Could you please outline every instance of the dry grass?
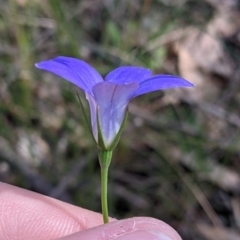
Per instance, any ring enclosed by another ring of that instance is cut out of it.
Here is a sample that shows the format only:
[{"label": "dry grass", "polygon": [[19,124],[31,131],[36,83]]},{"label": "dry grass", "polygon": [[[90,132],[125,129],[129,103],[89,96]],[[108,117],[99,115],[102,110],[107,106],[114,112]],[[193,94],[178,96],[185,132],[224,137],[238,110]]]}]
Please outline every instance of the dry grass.
[{"label": "dry grass", "polygon": [[67,55],[81,58],[90,63],[104,75],[114,67],[125,64],[149,67],[158,73],[178,74],[197,84],[195,90],[175,90],[153,93],[135,100],[130,106],[129,120],[118,147],[115,152],[110,172],[110,212],[112,216],[122,218],[138,215],[147,215],[164,220],[177,229],[185,240],[198,239],[210,240],[217,238],[223,240],[238,239],[240,213],[239,186],[240,181],[239,148],[239,73],[236,69],[239,65],[239,25],[229,18],[239,19],[240,14],[236,8],[226,5],[224,13],[214,5],[214,1],[174,1],[169,5],[164,0],[124,1],[66,1],[52,0],[48,1],[2,0],[0,4],[0,56],[0,180],[67,201],[100,212],[99,169],[96,149],[89,133],[77,98],[76,89],[69,84],[49,74],[37,71],[33,63],[59,55]]}]

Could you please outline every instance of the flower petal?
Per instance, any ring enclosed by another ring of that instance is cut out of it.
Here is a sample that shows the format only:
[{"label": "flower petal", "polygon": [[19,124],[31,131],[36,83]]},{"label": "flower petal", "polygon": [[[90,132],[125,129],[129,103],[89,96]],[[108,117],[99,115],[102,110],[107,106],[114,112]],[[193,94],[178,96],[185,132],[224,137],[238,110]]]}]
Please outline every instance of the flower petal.
[{"label": "flower petal", "polygon": [[155,91],[163,89],[175,88],[184,87],[194,87],[194,84],[193,84],[182,78],[176,76],[168,75],[157,75],[150,78],[145,80],[146,81],[141,82],[139,87],[132,96],[131,98],[133,98],[146,93]]},{"label": "flower petal", "polygon": [[124,119],[128,102],[134,92],[135,92],[139,85],[138,83],[123,84],[121,85],[115,83],[107,82],[102,82],[94,86],[93,89],[94,96],[98,106],[98,114],[100,127],[102,134],[104,142],[107,146],[111,145],[115,137],[120,129]]},{"label": "flower petal", "polygon": [[74,84],[86,92],[92,93],[92,88],[95,84],[103,81],[103,80],[100,74],[93,68],[90,65],[83,61],[75,58],[69,57],[64,57],[60,56],[53,59],[45,61],[38,63],[35,65],[37,68],[45,70],[55,74],[65,79]]},{"label": "flower petal", "polygon": [[109,73],[105,78],[105,80],[109,82],[113,82],[121,84],[133,82],[137,82],[140,83],[146,79],[151,77],[152,75],[152,74],[151,70],[144,68],[140,67],[128,66],[121,66],[123,67],[119,67]]},{"label": "flower petal", "polygon": [[93,96],[90,94],[86,92],[86,98],[88,101],[90,110],[91,120],[92,132],[94,137],[96,141],[97,143],[98,141],[98,137],[97,120],[97,105],[95,100]]}]

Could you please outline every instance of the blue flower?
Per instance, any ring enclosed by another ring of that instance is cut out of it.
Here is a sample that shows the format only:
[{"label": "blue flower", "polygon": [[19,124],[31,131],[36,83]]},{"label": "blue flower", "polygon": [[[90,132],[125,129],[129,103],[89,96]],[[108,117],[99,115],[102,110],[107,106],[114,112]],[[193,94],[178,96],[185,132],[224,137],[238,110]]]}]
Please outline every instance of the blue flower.
[{"label": "blue flower", "polygon": [[37,68],[45,70],[55,74],[74,84],[82,90],[83,90],[89,103],[91,118],[91,123],[93,135],[100,148],[107,149],[112,149],[121,134],[122,128],[127,110],[127,106],[130,100],[140,95],[158,90],[164,89],[184,87],[193,87],[194,85],[186,80],[176,76],[166,75],[152,75],[151,70],[142,67],[126,66],[119,67],[109,73],[104,80],[98,72],[88,64],[81,60],[75,58],[59,56],[53,59],[41,62],[36,64]]}]

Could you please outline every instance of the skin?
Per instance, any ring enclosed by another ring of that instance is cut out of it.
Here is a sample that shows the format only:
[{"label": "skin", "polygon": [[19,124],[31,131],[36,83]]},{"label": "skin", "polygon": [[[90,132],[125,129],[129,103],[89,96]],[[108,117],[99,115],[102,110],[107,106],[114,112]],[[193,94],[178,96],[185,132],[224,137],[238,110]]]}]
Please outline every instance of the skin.
[{"label": "skin", "polygon": [[145,217],[138,217],[122,220],[111,219],[109,224],[102,225],[102,215],[73,205],[68,204],[52,198],[13,186],[4,183],[0,183],[0,240],[46,240],[51,239],[74,240],[109,240],[113,239],[124,240],[133,240],[131,239],[146,240],[160,239],[167,240],[181,240],[177,232],[164,222],[153,218]]}]

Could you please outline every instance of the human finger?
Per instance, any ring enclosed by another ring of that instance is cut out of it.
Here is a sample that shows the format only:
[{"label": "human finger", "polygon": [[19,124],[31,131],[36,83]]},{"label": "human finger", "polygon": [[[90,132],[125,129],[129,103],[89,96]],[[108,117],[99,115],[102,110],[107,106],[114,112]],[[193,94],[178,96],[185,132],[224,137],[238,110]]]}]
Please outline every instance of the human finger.
[{"label": "human finger", "polygon": [[98,213],[69,204],[63,202],[43,195],[26,190],[4,183],[0,183],[0,230],[1,240],[9,239],[9,236],[15,236],[11,239],[37,239],[39,240],[54,239],[100,225],[103,224],[102,215]]},{"label": "human finger", "polygon": [[136,217],[132,218],[123,220],[115,221],[111,223],[99,226],[83,231],[75,233],[71,235],[60,238],[57,240],[97,240],[95,239],[102,240],[145,240],[181,240],[181,238],[175,230],[165,223],[159,220],[153,218],[145,217]]}]

